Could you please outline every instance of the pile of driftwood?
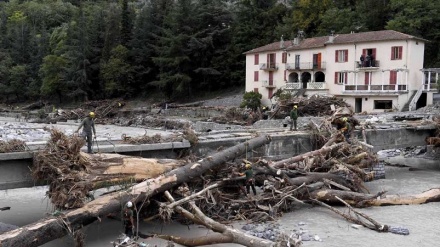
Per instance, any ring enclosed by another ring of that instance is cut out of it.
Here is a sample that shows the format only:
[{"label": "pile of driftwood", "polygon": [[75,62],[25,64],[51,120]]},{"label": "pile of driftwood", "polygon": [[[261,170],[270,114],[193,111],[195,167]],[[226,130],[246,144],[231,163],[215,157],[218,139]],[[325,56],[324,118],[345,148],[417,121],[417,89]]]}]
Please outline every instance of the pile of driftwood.
[{"label": "pile of driftwood", "polygon": [[126,186],[153,177],[182,165],[186,161],[178,160],[143,159],[115,154],[90,155],[79,151],[85,143],[83,138],[75,136],[70,137],[55,129],[51,129],[51,138],[48,142],[45,149],[36,153],[34,157],[32,173],[33,178],[38,181],[48,181],[50,186],[47,194],[56,208],[61,209],[68,209],[81,207],[93,197],[90,193],[94,190],[104,187],[109,187],[115,185],[122,185]]},{"label": "pile of driftwood", "polygon": [[347,107],[351,106],[343,100],[335,97],[329,97],[325,96],[313,95],[312,97],[308,98],[301,97],[284,100],[280,100],[274,108],[273,112],[270,114],[270,118],[277,118],[279,119],[288,116],[294,104],[298,105],[298,112],[299,116],[329,116],[333,114],[335,109],[339,107]]},{"label": "pile of driftwood", "polygon": [[8,141],[6,141],[0,140],[0,153],[19,152],[25,151],[27,146],[25,142],[21,140],[16,139],[12,139]]},{"label": "pile of driftwood", "polygon": [[[236,243],[248,246],[299,246],[300,240],[293,238],[285,238],[269,241],[252,236],[223,224],[236,220],[253,220],[258,222],[277,219],[282,213],[293,210],[297,204],[309,203],[322,205],[350,221],[380,232],[393,232],[394,228],[377,222],[366,215],[357,212],[353,207],[427,203],[440,200],[440,189],[432,189],[419,195],[404,197],[390,195],[385,196],[383,191],[372,195],[364,188],[364,181],[370,180],[374,175],[368,168],[377,164],[376,155],[370,152],[367,146],[353,140],[352,144],[346,143],[339,132],[329,130],[331,135],[324,144],[315,150],[282,160],[273,161],[257,158],[252,161],[258,193],[250,196],[244,193],[244,177],[240,175],[243,169],[241,160],[245,154],[271,142],[270,136],[258,136],[245,142],[217,152],[197,161],[189,160],[154,160],[147,163],[146,159],[115,155],[90,155],[79,152],[79,148],[84,142],[54,131],[46,149],[42,151],[35,157],[34,172],[36,178],[49,180],[51,201],[60,209],[81,207],[65,213],[61,218],[51,217],[0,236],[0,243],[19,243],[23,246],[36,246],[69,233],[73,235],[86,225],[113,212],[117,212],[128,199],[135,202],[138,209],[147,209],[150,217],[161,217],[165,220],[171,219],[174,213],[178,213],[186,219],[205,226],[220,234],[197,239],[186,239],[181,236],[157,236],[188,246],[215,243]],[[89,195],[95,188],[119,184],[122,190],[93,199]],[[331,204],[346,205],[355,216],[346,214],[330,206]]]}]

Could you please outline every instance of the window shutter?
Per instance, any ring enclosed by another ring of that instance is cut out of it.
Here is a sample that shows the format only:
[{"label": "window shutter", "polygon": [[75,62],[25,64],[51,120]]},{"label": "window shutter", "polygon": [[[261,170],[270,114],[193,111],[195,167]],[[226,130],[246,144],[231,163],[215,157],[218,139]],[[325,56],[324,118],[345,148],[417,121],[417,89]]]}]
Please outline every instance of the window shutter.
[{"label": "window shutter", "polygon": [[254,64],[257,65],[259,64],[259,54],[255,54],[254,59]]},{"label": "window shutter", "polygon": [[403,48],[401,45],[399,48],[399,57],[398,55],[399,59],[402,59],[403,53],[402,54],[403,50]]},{"label": "window shutter", "polygon": [[335,82],[333,83],[338,84],[338,72],[335,72]]},{"label": "window shutter", "polygon": [[288,71],[284,70],[284,81],[286,81],[286,72]]},{"label": "window shutter", "polygon": [[345,50],[345,53],[344,62],[348,62],[348,50]]},{"label": "window shutter", "polygon": [[372,59],[376,60],[376,48],[373,48],[372,51]]},{"label": "window shutter", "polygon": [[259,71],[254,71],[254,81],[258,81],[259,79]]},{"label": "window shutter", "polygon": [[258,88],[254,88],[254,92],[257,93],[259,92]]},{"label": "window shutter", "polygon": [[348,84],[348,73],[345,73],[345,81],[344,79],[345,84]]},{"label": "window shutter", "polygon": [[273,88],[269,88],[268,93],[268,98],[271,99],[273,95]]},{"label": "window shutter", "polygon": [[335,53],[335,62],[338,62],[338,50],[336,50]]},{"label": "window shutter", "polygon": [[395,58],[395,47],[391,47],[391,60],[394,60]]}]

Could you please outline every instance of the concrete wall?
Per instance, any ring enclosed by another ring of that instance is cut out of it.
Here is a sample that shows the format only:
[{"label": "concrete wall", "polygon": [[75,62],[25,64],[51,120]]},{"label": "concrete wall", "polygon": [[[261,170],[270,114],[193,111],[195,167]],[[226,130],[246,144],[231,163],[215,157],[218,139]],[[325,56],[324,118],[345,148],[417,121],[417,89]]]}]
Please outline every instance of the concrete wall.
[{"label": "concrete wall", "polygon": [[0,160],[0,190],[4,190],[23,187],[30,187],[34,186],[35,182],[33,180],[31,176],[29,167],[32,166],[32,159],[22,159],[20,160]]}]

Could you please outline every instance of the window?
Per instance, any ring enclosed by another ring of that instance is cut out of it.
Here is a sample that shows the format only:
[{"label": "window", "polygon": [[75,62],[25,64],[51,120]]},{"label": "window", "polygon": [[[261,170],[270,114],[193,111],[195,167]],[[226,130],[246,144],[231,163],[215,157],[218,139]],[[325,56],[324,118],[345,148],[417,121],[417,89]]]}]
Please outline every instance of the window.
[{"label": "window", "polygon": [[257,93],[259,93],[259,89],[258,88],[254,88],[254,92]]},{"label": "window", "polygon": [[391,47],[391,60],[401,60],[402,58],[402,46],[393,46],[395,47]]},{"label": "window", "polygon": [[287,54],[288,53],[284,52],[282,54],[282,63],[287,63]]},{"label": "window", "polygon": [[254,80],[255,82],[259,81],[259,71],[254,71]]},{"label": "window", "polygon": [[396,84],[397,80],[397,71],[390,71],[390,84]]},{"label": "window", "polygon": [[343,62],[347,62],[348,60],[348,50],[336,50],[335,53],[335,62],[339,62],[339,63]]},{"label": "window", "polygon": [[259,54],[255,54],[254,57],[254,65],[258,65],[259,63]]},{"label": "window", "polygon": [[374,109],[392,109],[392,100],[374,100]]},{"label": "window", "polygon": [[348,74],[347,72],[335,72],[335,84],[347,84]]}]

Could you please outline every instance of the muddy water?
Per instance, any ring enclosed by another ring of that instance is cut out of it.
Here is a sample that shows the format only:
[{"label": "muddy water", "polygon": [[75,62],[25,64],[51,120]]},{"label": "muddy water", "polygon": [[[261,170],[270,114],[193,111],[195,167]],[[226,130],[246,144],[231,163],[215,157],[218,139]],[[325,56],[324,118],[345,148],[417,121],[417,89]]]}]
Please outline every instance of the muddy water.
[{"label": "muddy water", "polygon": [[[310,235],[319,237],[320,241],[304,241],[302,246],[356,246],[360,247],[381,246],[403,246],[407,247],[420,246],[440,246],[440,236],[438,232],[440,228],[440,202],[435,202],[421,205],[390,206],[359,209],[380,223],[395,226],[401,226],[409,229],[411,235],[405,236],[388,233],[379,233],[363,228],[358,229],[352,228],[351,224],[332,212],[320,207],[306,206],[298,207],[294,212],[285,214],[279,221],[282,229],[287,233],[295,229],[302,229],[308,231]],[[404,163],[414,168],[420,168],[415,171],[409,171],[409,167],[386,167],[386,179],[377,180],[366,184],[372,194],[385,189],[390,194],[410,195],[422,192],[431,188],[440,188],[440,161],[421,160],[412,158],[408,159],[398,157],[390,159],[396,163]],[[0,206],[12,206],[11,210],[0,212],[0,221],[21,226],[35,221],[45,216],[46,212],[50,212],[51,206],[45,198],[46,187],[35,187],[28,189],[20,189],[4,191],[0,191]],[[120,222],[109,220],[104,220],[99,223],[94,223],[86,228],[86,247],[104,247],[111,246],[110,242],[123,230]],[[177,235],[189,237],[209,234],[209,230],[196,226],[182,226],[177,224],[147,223],[141,223],[140,229],[144,232],[152,232]],[[68,236],[43,245],[47,247],[73,246],[72,242]],[[154,239],[147,242],[152,246],[166,246],[165,241]],[[217,245],[218,246],[238,246],[230,244]],[[241,223],[235,226],[240,227]]]}]

